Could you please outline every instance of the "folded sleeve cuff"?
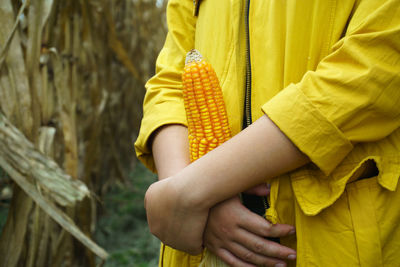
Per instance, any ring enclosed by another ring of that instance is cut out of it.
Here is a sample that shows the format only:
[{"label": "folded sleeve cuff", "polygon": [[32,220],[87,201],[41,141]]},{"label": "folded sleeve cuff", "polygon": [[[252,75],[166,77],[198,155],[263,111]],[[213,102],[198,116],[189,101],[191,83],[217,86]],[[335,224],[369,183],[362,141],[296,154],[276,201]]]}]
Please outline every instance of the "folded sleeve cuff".
[{"label": "folded sleeve cuff", "polygon": [[309,157],[311,161],[315,164],[328,176],[335,168],[354,147],[351,143],[338,128],[321,113],[310,101],[307,97],[297,85],[291,84],[269,101],[262,106],[263,111],[300,150]]},{"label": "folded sleeve cuff", "polygon": [[156,170],[151,148],[149,145],[150,138],[153,133],[160,127],[170,124],[179,124],[187,126],[186,115],[182,105],[182,109],[179,105],[168,105],[168,108],[162,107],[164,105],[155,105],[153,109],[148,111],[148,113],[142,120],[140,131],[138,137],[135,142],[135,149],[137,158],[149,169],[156,174]]}]

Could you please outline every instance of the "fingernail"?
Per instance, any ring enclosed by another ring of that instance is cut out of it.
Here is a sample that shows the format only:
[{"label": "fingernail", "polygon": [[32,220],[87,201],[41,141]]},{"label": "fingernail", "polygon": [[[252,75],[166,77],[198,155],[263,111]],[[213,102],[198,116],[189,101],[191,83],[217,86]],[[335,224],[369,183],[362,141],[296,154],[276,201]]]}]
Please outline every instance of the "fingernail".
[{"label": "fingernail", "polygon": [[296,233],[296,231],[297,230],[293,229],[288,233],[291,235]]},{"label": "fingernail", "polygon": [[290,254],[288,257],[289,260],[295,260],[296,259],[296,255],[294,254]]},{"label": "fingernail", "polygon": [[281,263],[279,263],[274,266],[275,267],[285,267],[285,264]]}]

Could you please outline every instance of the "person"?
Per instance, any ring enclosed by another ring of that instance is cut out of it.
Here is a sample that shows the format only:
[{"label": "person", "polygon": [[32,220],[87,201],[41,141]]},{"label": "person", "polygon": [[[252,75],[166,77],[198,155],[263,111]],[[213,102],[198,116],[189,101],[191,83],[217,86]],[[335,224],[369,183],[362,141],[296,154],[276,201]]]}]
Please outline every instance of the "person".
[{"label": "person", "polygon": [[[296,0],[278,1],[206,1],[170,0],[167,9],[168,34],[164,47],[158,57],[156,75],[148,81],[141,130],[135,145],[138,157],[152,170],[156,169],[161,180],[151,185],[146,194],[145,205],[151,231],[167,245],[192,254],[200,253],[204,246],[232,266],[278,265],[317,266],[400,266],[397,253],[400,248],[399,208],[400,142],[400,0],[360,0],[304,1],[300,4]],[[221,83],[233,138],[193,163],[189,164],[186,123],[181,90],[181,75],[186,53],[193,48],[197,48],[214,67]],[[266,217],[277,225],[273,225],[253,214],[237,215],[244,212],[237,195],[241,192],[267,182],[271,182],[270,205]],[[182,266],[179,262],[163,258],[165,266]],[[263,237],[280,236],[281,245]],[[242,130],[242,121],[249,121],[250,126]]]}]

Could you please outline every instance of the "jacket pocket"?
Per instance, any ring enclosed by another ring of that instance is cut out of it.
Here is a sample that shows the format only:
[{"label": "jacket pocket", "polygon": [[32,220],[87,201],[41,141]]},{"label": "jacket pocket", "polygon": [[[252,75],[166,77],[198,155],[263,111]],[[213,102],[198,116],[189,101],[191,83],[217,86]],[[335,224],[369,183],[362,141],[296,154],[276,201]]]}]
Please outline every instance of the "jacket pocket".
[{"label": "jacket pocket", "polygon": [[[382,222],[379,213],[381,212],[380,208],[376,204],[387,198],[387,194],[390,192],[379,185],[376,175],[375,177],[360,179],[347,185],[346,190],[348,200],[349,210],[353,227],[355,241],[357,246],[357,252],[360,264],[360,266],[384,266],[382,252],[382,241],[380,225]],[[391,203],[387,203],[389,206]]]},{"label": "jacket pocket", "polygon": [[400,260],[398,253],[400,246],[400,228],[397,224],[400,220],[400,190],[391,191],[380,185],[376,176],[348,183],[345,190],[338,200],[330,206],[314,216],[306,216],[297,204],[295,209],[297,240],[297,267],[322,266],[326,267],[345,266],[373,267],[378,266],[400,266]]},{"label": "jacket pocket", "polygon": [[389,190],[382,186],[377,177],[373,177],[356,181],[348,185],[346,189],[348,197],[349,207],[354,227],[354,234],[357,245],[360,266],[400,266],[400,259],[397,254],[400,249],[400,228],[398,223],[400,220],[400,191],[398,186],[394,191]]}]

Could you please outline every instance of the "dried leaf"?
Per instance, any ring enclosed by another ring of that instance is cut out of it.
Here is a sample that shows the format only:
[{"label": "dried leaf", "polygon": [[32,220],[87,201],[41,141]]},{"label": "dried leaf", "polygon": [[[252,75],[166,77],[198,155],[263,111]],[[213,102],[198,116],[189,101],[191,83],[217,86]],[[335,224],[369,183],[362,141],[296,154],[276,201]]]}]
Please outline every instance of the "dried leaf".
[{"label": "dried leaf", "polygon": [[53,222],[44,212],[42,212],[43,218],[43,223],[42,227],[43,231],[42,233],[42,237],[38,246],[36,264],[36,266],[46,266],[46,259],[47,259],[50,252],[48,247],[50,234],[51,229],[50,226]]},{"label": "dried leaf", "polygon": [[11,167],[14,172],[30,177],[34,178],[35,182],[53,199],[59,204],[64,206],[69,205],[73,205],[89,194],[87,187],[80,181],[73,179],[62,171],[54,161],[46,157],[42,154],[25,138],[21,132],[16,129],[0,112],[0,159],[7,163],[8,169],[4,168],[8,173]]},{"label": "dried leaf", "polygon": [[[126,170],[132,166],[134,157],[132,143],[137,133],[141,116],[145,80],[153,74],[155,58],[164,40],[166,32],[164,7],[167,1],[152,0],[122,1],[89,0],[67,1],[41,0],[2,0],[0,4],[0,51],[5,55],[0,72],[0,108],[6,116],[34,144],[33,151],[40,151],[57,162],[75,181],[82,180],[100,197],[109,184],[126,175]],[[93,255],[89,250],[82,251],[67,231],[45,216],[32,215],[31,209],[32,199],[17,190],[18,198],[14,198],[10,214],[19,216],[14,218],[10,215],[0,243],[0,267],[5,260],[6,266],[19,267],[29,263],[33,266],[95,266]],[[16,146],[0,142],[0,150],[6,151],[7,155],[0,154],[14,170],[25,173],[19,173],[44,201],[66,198],[58,195],[59,188],[53,185],[47,188],[58,174],[55,170],[46,175],[42,168],[52,167],[42,163],[40,156],[32,157],[40,165],[34,165],[24,157],[37,154],[23,154],[24,141]],[[77,203],[74,208],[68,208],[68,216],[79,223],[79,227],[87,235],[93,232],[96,220],[97,204],[94,199]],[[22,10],[25,4],[28,8],[18,16],[14,10]],[[13,227],[18,223],[18,229]]]},{"label": "dried leaf", "polygon": [[[3,63],[5,59],[7,52],[17,28],[20,20],[19,18],[23,13],[25,9],[28,5],[30,1],[31,0],[26,0],[21,7],[16,18],[13,26],[11,31],[8,36],[5,42],[1,47],[0,54],[0,70],[1,68]],[[7,16],[0,16],[0,22],[2,26],[6,23],[8,23]],[[4,7],[8,8],[9,6],[7,2],[2,6],[0,6],[1,9],[4,9]]]},{"label": "dried leaf", "polygon": [[32,1],[29,7],[28,20],[28,38],[26,56],[26,65],[30,87],[30,91],[32,102],[32,115],[34,119],[34,123],[32,131],[33,136],[33,140],[36,140],[36,135],[40,126],[41,120],[41,107],[40,100],[43,95],[42,88],[42,82],[39,67],[43,33],[43,28],[49,16],[51,9],[52,11],[53,0],[32,0]]},{"label": "dried leaf", "polygon": [[[7,53],[6,63],[0,70],[0,107],[8,117],[13,119],[13,123],[22,129],[22,130],[29,138],[31,136],[33,125],[33,118],[31,114],[31,103],[30,90],[25,67],[25,63],[23,58],[23,54],[20,43],[20,37],[18,32],[15,32],[13,39],[7,39],[10,31],[12,31],[12,21],[16,20],[15,25],[19,20],[15,19],[12,9],[11,0],[1,1],[0,10],[0,22],[2,26],[0,29],[0,45],[3,46],[8,40],[12,40]],[[27,5],[30,1],[25,1],[24,5]],[[24,9],[22,6],[20,12]]]},{"label": "dried leaf", "polygon": [[41,127],[39,130],[39,134],[38,147],[39,151],[48,156],[52,156],[52,152],[56,130],[54,127]]},{"label": "dried leaf", "polygon": [[43,222],[42,221],[42,211],[39,206],[34,206],[34,211],[32,216],[33,218],[33,223],[29,226],[32,227],[32,228],[30,232],[30,237],[31,243],[28,249],[27,257],[25,261],[26,263],[26,267],[33,267],[34,265],[36,255],[38,247],[38,244],[41,239],[42,231],[40,231],[41,226]]},{"label": "dried leaf", "polygon": [[106,251],[100,247],[89,238],[80,231],[80,230],[70,218],[53,204],[47,200],[42,197],[41,195],[33,185],[27,181],[27,179],[17,171],[10,165],[0,156],[0,165],[12,178],[35,202],[37,204],[54,220],[67,231],[77,239],[81,242],[94,253],[103,259],[107,259],[108,255]]},{"label": "dried leaf", "polygon": [[137,69],[133,64],[127,52],[124,48],[122,42],[118,39],[116,34],[115,25],[112,19],[112,15],[110,13],[109,9],[105,9],[104,11],[109,31],[108,41],[111,48],[115,53],[117,57],[131,73],[137,80],[142,81],[144,82]]},{"label": "dried leaf", "polygon": [[7,218],[7,221],[2,233],[1,237],[0,248],[0,255],[2,256],[0,262],[0,267],[16,267],[20,259],[21,253],[24,247],[20,245],[24,243],[27,230],[27,226],[29,219],[29,215],[31,212],[32,204],[32,200],[28,197],[26,195],[23,190],[18,188],[19,187],[14,187],[13,192],[13,198],[12,203],[10,209],[12,211]]}]

